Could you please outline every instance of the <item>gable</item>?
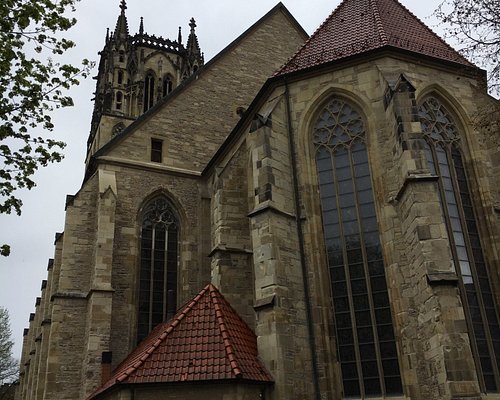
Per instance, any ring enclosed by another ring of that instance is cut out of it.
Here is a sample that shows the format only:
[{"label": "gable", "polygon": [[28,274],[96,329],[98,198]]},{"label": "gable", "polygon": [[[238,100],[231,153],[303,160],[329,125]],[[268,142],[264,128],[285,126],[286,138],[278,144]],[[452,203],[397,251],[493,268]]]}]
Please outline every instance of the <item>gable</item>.
[{"label": "gable", "polygon": [[237,109],[246,109],[268,77],[288,59],[305,40],[306,34],[281,3],[265,16],[201,69],[192,77],[156,106],[141,117],[124,132],[105,146],[96,154],[96,158],[104,156],[128,161],[149,162],[149,146],[152,138],[163,140],[165,152],[162,165],[193,171],[201,171],[239,120]]}]

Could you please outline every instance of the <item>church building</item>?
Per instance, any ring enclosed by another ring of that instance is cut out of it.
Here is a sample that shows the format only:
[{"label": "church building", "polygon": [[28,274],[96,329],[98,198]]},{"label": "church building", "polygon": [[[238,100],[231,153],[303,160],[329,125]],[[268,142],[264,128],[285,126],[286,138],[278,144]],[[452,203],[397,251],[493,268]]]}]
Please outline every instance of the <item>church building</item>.
[{"label": "church building", "polygon": [[83,183],[78,193],[67,197],[64,232],[56,234],[54,255],[24,334],[18,400],[327,400],[381,398],[422,400],[451,399],[500,399],[500,103],[487,93],[486,73],[449,46],[397,0],[343,0],[310,38],[281,2],[205,64],[192,18],[188,37],[172,40],[145,33],[142,19],[138,34],[129,34],[125,0],[121,1],[115,31],[107,34],[100,59]]}]

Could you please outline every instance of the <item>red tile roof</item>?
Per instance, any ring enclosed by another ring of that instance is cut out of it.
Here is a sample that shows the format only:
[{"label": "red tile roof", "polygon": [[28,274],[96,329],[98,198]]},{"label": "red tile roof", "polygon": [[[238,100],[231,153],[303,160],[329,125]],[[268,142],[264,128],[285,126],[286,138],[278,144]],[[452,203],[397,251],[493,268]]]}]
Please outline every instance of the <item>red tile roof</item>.
[{"label": "red tile roof", "polygon": [[191,301],[186,304],[170,321],[160,324],[149,335],[116,369],[109,380],[88,399],[93,399],[111,387],[121,384],[160,383],[231,380],[235,379],[268,383],[273,382],[273,378],[258,358],[256,336],[214,286],[209,284]]},{"label": "red tile roof", "polygon": [[344,0],[334,11],[303,46],[275,75],[281,75],[316,66],[373,50],[389,46],[444,60],[453,62],[468,66],[474,66],[432,31],[405,7],[396,0]]}]

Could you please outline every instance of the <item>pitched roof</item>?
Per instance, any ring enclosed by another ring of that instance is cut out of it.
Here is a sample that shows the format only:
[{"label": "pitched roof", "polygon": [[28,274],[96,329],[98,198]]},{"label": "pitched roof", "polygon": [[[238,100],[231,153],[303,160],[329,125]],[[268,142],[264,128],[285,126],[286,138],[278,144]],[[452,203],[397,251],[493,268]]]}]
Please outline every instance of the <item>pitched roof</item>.
[{"label": "pitched roof", "polygon": [[158,325],[116,369],[109,380],[88,399],[93,399],[100,394],[116,385],[125,384],[194,382],[199,381],[240,380],[268,383],[273,382],[273,378],[258,358],[256,336],[248,326],[224,298],[214,285],[209,284],[192,300],[185,305],[170,321]]},{"label": "pitched roof", "polygon": [[385,47],[392,47],[472,67],[473,65],[431,30],[405,7],[396,0],[344,0],[332,13],[303,46],[275,75],[282,75],[331,62]]}]

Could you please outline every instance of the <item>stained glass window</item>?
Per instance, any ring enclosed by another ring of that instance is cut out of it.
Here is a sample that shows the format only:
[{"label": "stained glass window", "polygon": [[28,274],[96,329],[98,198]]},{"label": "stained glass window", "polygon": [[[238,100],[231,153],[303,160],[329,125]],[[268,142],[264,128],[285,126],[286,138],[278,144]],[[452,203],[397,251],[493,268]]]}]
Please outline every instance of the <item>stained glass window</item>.
[{"label": "stained glass window", "polygon": [[139,290],[138,325],[138,341],[144,339],[153,328],[174,314],[176,309],[178,252],[178,220],[173,209],[167,199],[161,196],[154,199],[146,206],[142,215],[141,246],[141,256]]},{"label": "stained glass window", "polygon": [[319,113],[314,126],[313,137],[316,153],[316,163],[319,180],[323,223],[331,285],[335,323],[338,358],[341,366],[344,396],[349,397],[377,397],[402,393],[402,387],[383,260],[378,228],[366,145],[363,119],[353,106],[340,98],[332,98]]},{"label": "stained glass window", "polygon": [[446,224],[455,267],[458,276],[462,300],[471,340],[471,345],[477,368],[479,381],[483,392],[498,392],[500,385],[499,373],[500,365],[500,331],[497,312],[488,275],[488,270],[483,251],[470,189],[462,156],[460,138],[457,125],[453,117],[439,99],[429,96],[419,108],[419,114],[425,139],[425,153],[431,173],[440,177],[439,184],[441,207]]}]

